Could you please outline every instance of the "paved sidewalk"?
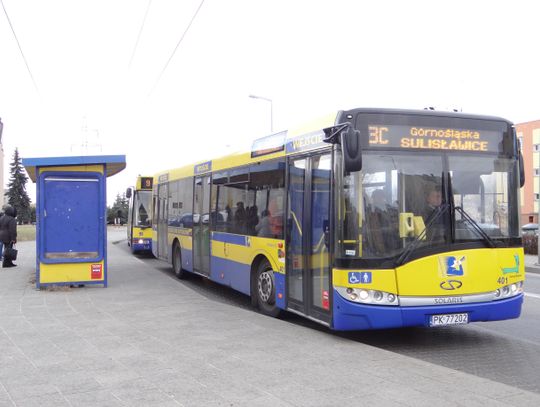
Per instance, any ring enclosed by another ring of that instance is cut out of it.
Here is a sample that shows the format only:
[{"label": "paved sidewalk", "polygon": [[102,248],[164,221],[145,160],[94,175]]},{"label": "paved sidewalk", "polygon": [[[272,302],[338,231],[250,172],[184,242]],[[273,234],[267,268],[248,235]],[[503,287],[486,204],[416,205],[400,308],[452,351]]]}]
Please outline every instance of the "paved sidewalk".
[{"label": "paved sidewalk", "polygon": [[540,395],[376,348],[341,337],[326,330],[266,317],[251,310],[211,299],[153,267],[149,267],[117,245],[109,244],[109,288],[93,287],[36,291],[32,282],[35,264],[34,243],[19,243],[19,267],[0,270],[0,406],[250,406],[455,406],[540,406]]},{"label": "paved sidewalk", "polygon": [[540,266],[538,262],[538,255],[530,255],[526,254],[524,257],[526,272],[536,273],[540,274]]}]

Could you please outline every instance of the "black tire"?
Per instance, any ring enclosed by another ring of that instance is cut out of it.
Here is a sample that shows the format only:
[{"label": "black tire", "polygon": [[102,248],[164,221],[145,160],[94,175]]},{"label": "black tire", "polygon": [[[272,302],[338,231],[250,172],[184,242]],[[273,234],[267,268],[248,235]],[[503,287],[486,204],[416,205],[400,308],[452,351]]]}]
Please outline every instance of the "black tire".
[{"label": "black tire", "polygon": [[181,254],[181,249],[179,244],[175,243],[173,247],[172,256],[172,267],[175,274],[177,278],[182,279],[186,277],[186,272],[182,269]]},{"label": "black tire", "polygon": [[279,315],[281,310],[275,305],[275,297],[276,293],[274,273],[271,266],[267,260],[263,260],[257,268],[254,291],[254,295],[256,296],[258,309],[264,314],[269,316],[276,317]]}]

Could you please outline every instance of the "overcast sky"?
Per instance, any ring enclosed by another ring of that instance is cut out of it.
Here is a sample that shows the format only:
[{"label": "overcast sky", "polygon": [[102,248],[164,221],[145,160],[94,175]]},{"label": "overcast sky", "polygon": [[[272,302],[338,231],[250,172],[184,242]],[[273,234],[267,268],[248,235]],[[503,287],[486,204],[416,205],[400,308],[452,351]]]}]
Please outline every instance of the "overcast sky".
[{"label": "overcast sky", "polygon": [[[273,99],[274,130],[285,129],[338,110],[359,107],[374,107],[460,109],[464,112],[502,116],[516,123],[540,119],[540,7],[535,1],[395,1],[205,0],[183,40],[179,42],[202,0],[2,0],[29,68],[25,63],[3,9],[0,9],[0,116],[4,122],[5,184],[14,148],[18,147],[22,158],[90,154],[126,154],[127,169],[108,180],[108,201],[135,181],[136,174],[148,174],[233,151],[270,131],[270,103],[248,97],[249,93]],[[35,201],[35,188],[29,187],[31,198]]]}]

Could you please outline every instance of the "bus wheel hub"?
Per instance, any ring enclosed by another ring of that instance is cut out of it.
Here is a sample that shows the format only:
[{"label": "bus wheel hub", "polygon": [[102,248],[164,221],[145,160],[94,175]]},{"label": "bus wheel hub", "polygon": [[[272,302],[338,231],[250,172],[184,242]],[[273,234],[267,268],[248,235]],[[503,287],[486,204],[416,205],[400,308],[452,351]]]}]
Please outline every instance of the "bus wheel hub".
[{"label": "bus wheel hub", "polygon": [[273,284],[271,275],[266,270],[259,275],[258,282],[258,289],[259,295],[262,301],[267,302],[270,298],[272,292]]}]

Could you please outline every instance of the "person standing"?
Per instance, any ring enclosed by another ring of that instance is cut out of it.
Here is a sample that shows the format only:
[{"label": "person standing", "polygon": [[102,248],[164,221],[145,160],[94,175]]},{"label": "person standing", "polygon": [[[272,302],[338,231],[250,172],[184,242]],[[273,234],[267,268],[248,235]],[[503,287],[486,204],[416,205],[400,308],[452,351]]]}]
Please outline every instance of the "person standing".
[{"label": "person standing", "polygon": [[[5,248],[12,248],[16,242],[17,236],[17,231],[16,212],[15,208],[10,206],[6,206],[4,211],[4,215],[0,219],[0,240],[3,244]],[[16,266],[10,258],[6,258],[4,248],[4,253],[2,267],[12,267]]]},{"label": "person standing", "polygon": [[429,222],[430,219],[434,212],[441,206],[442,202],[442,194],[440,186],[436,185],[437,186],[430,186],[427,191],[425,197],[425,207],[422,214],[425,223]]},{"label": "person standing", "polygon": [[371,204],[368,205],[366,211],[366,219],[369,225],[367,238],[371,249],[374,254],[387,256],[400,246],[398,228],[398,212],[396,208],[387,203],[386,192],[382,189],[377,189],[372,192],[371,199]]},{"label": "person standing", "polygon": [[255,227],[255,231],[257,232],[257,236],[266,237],[272,237],[272,235],[270,225],[270,213],[267,209],[263,210],[261,214],[261,218],[259,222]]},{"label": "person standing", "polygon": [[442,194],[441,187],[438,185],[429,187],[425,196],[425,201],[426,205],[423,211],[422,215],[426,228],[431,221],[431,225],[426,232],[427,238],[432,242],[443,242],[445,238],[445,220],[440,214],[439,210],[442,208]]},{"label": "person standing", "polygon": [[[3,243],[0,238],[0,260],[2,260],[3,256]],[[4,215],[4,209],[2,206],[2,209],[0,211],[0,220]]]}]

